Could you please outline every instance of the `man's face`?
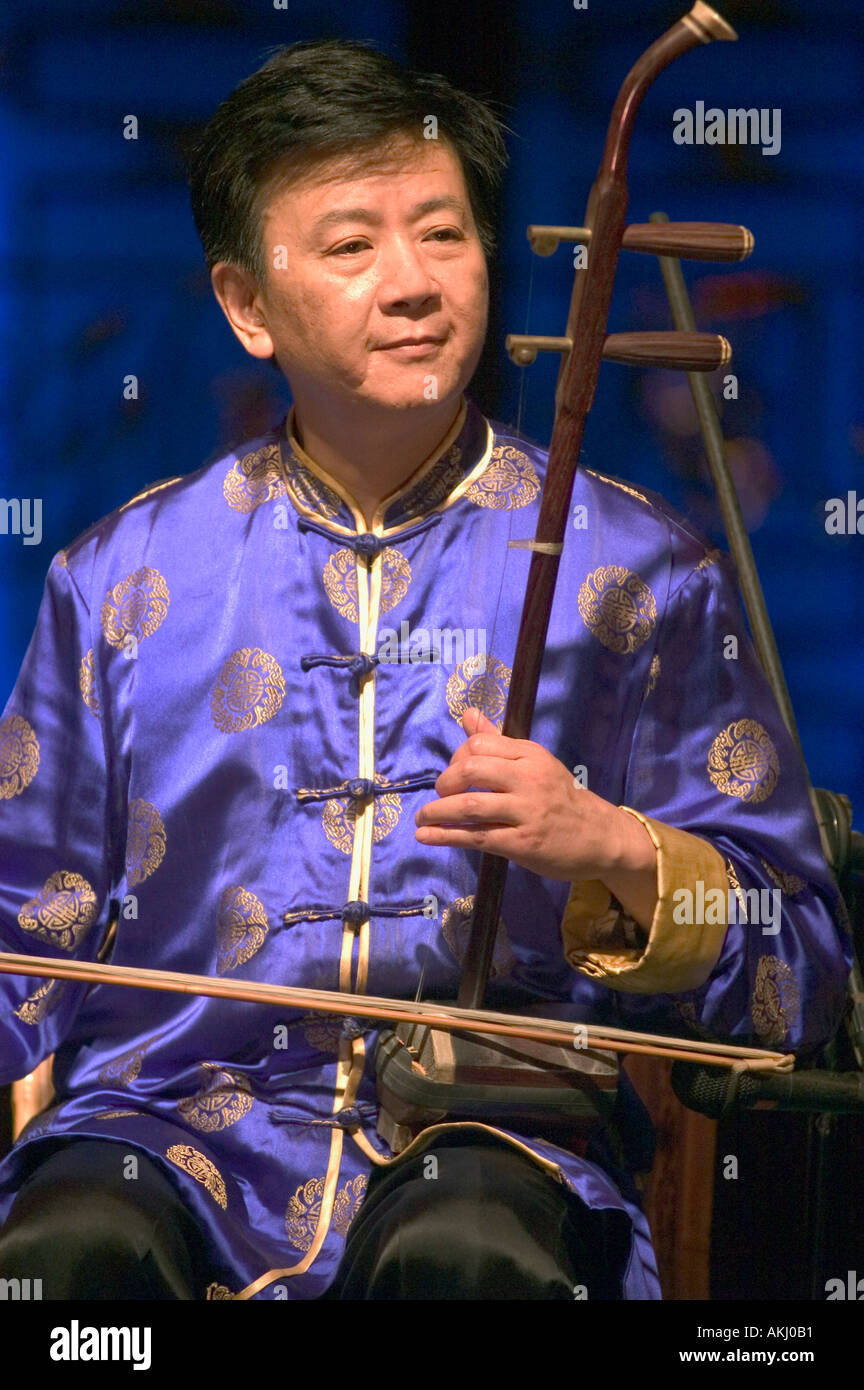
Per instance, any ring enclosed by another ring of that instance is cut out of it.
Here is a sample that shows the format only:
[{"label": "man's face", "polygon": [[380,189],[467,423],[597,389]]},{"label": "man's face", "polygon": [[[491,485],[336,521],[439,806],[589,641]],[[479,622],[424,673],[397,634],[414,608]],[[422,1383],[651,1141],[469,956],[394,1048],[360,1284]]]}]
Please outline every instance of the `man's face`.
[{"label": "man's face", "polygon": [[[267,271],[266,283],[257,299],[277,360],[301,408],[304,396],[333,403],[358,401],[398,410],[457,398],[471,379],[481,352],[486,329],[488,288],[486,266],[459,160],[447,144],[439,141],[400,143],[394,159],[361,169],[339,164],[321,165],[271,198],[262,220],[262,244]],[[427,339],[418,345],[393,346],[417,339]]]}]

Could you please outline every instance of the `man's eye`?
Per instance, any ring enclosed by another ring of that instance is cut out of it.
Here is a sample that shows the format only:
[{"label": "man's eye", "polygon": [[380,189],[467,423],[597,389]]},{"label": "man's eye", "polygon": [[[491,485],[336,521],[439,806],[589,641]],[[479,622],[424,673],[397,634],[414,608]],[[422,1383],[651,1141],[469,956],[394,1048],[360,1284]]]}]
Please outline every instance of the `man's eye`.
[{"label": "man's eye", "polygon": [[340,255],[354,251],[367,249],[367,244],[364,240],[356,239],[336,247],[331,254],[336,255]]},{"label": "man's eye", "polygon": [[457,229],[452,227],[437,228],[428,235],[435,238],[443,238],[449,240],[462,240],[462,233]]}]

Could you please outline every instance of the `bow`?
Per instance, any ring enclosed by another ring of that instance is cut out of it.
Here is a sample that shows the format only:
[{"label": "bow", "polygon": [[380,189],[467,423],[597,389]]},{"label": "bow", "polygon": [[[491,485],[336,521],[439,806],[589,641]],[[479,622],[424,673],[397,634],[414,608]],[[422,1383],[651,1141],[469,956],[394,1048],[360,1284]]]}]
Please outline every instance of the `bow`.
[{"label": "bow", "polygon": [[633,1052],[732,1068],[792,1070],[795,1056],[761,1049],[713,1044],[576,1023],[554,1018],[547,1019],[458,1007],[437,1003],[413,1003],[381,997],[295,987],[256,981],[231,981],[209,976],[0,952],[0,973],[58,979],[79,983],[122,986],[225,999],[366,1018],[387,1023],[408,1022],[450,1032],[479,1033],[563,1045],[586,1045],[623,1053]]}]

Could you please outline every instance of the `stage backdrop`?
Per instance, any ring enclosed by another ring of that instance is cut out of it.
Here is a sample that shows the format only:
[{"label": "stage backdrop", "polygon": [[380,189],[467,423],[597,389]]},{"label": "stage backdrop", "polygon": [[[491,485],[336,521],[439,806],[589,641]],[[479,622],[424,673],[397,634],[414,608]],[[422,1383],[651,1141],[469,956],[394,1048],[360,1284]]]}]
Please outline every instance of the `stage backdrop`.
[{"label": "stage backdrop", "polygon": [[[319,36],[356,36],[495,98],[510,129],[511,168],[504,193],[490,345],[474,388],[484,409],[547,442],[556,362],[540,360],[523,378],[502,350],[505,331],[562,332],[572,271],[566,248],[551,261],[531,258],[524,231],[527,222],[579,222],[615,92],[630,62],[686,5],[662,0],[500,0],[493,8],[438,0],[172,0],[164,4],[5,0],[2,35],[0,290],[3,419],[0,493],[4,499],[42,499],[42,543],[0,533],[0,704],[8,696],[30,635],[47,566],[54,551],[151,480],[186,472],[283,412],[286,399],[276,374],[244,357],[214,304],[195,235],[182,176],[182,151],[196,126],[273,45]],[[864,652],[859,606],[864,587],[864,537],[826,534],[825,502],[854,490],[864,500],[864,317],[864,25],[858,0],[780,0],[756,4],[721,4],[742,40],[695,51],[663,75],[649,94],[637,127],[631,161],[631,216],[642,221],[658,208],[675,218],[743,221],[756,233],[755,255],[740,268],[688,267],[701,327],[725,332],[734,346],[738,400],[722,400],[723,422],[814,781],[849,794],[864,826],[864,737],[860,715]],[[684,379],[606,364],[584,444],[587,465],[657,488],[714,535],[719,524]],[[720,108],[755,107],[772,114],[773,154],[757,146],[676,144],[673,113],[700,103]],[[613,328],[669,326],[656,260],[624,257],[613,310]],[[124,380],[138,377],[138,399],[124,400]],[[127,116],[137,117],[137,139],[124,139]]]}]

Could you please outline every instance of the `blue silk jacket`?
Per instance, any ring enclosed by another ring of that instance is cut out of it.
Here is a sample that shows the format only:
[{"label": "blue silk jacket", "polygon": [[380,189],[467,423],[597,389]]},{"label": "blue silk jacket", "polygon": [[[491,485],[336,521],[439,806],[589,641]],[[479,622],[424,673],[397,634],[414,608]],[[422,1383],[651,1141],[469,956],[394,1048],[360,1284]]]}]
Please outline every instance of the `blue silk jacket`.
[{"label": "blue silk jacket", "polygon": [[[459,716],[472,703],[501,723],[531,551],[511,543],[534,538],[546,453],[489,422],[466,400],[447,439],[407,484],[382,504],[370,533],[349,496],[303,453],[287,426],[187,475],[157,483],[94,525],[52,560],[32,642],[0,726],[0,944],[7,951],[94,960],[115,916],[114,964],[413,998],[422,972],[424,997],[455,997],[479,855],[417,844],[413,817],[464,736]],[[571,1019],[800,1051],[820,1046],[838,1025],[849,961],[841,903],[821,853],[799,760],[752,652],[730,565],[657,497],[585,469],[577,477],[532,734],[597,794],[639,815],[657,845],[660,900],[649,932],[637,933],[600,885],[555,883],[510,866],[489,997],[490,1007],[544,1008]],[[207,1231],[214,1261],[206,1298],[315,1298],[331,1282],[372,1165],[390,1154],[377,1132],[373,1034],[331,1017],[216,999],[0,976],[0,1083],[23,1076],[54,1051],[55,1103],[29,1125],[0,1169],[0,1221],[41,1139],[59,1134],[112,1139],[159,1161]],[[633,1224],[625,1297],[660,1297],[648,1228],[626,1177],[595,1161],[509,1134],[590,1206],[625,1208]],[[778,890],[778,922],[682,923],[676,889],[693,884],[693,892]]]}]

